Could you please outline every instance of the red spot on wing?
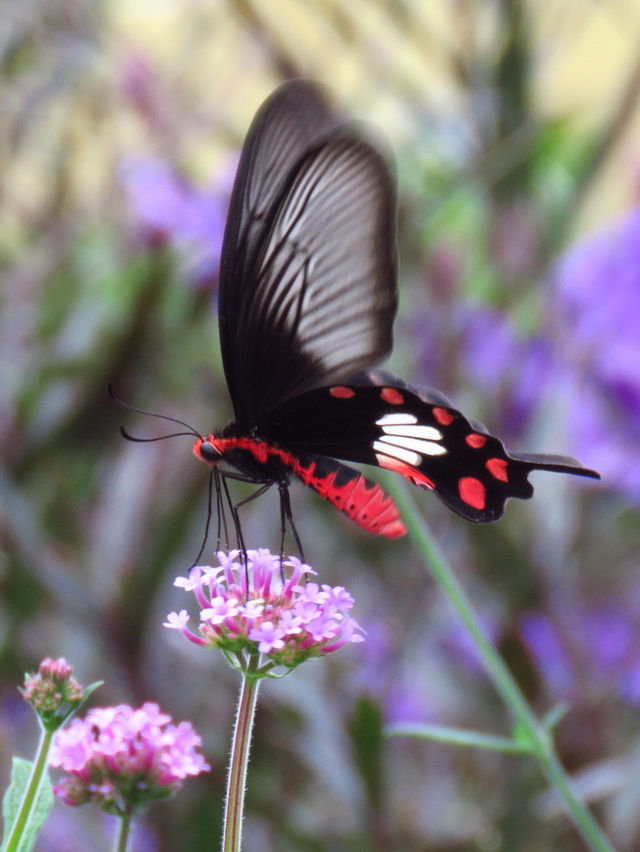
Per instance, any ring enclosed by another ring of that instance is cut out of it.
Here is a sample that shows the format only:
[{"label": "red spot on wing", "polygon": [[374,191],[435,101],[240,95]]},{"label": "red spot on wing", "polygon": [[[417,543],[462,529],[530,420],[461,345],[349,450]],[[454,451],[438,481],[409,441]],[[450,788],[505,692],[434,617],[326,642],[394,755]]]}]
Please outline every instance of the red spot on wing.
[{"label": "red spot on wing", "polygon": [[435,483],[418,469],[406,463],[394,458],[381,454],[376,454],[376,458],[379,465],[384,468],[390,470],[403,476],[416,485],[432,491],[436,488]]},{"label": "red spot on wing", "polygon": [[352,398],[355,394],[355,390],[346,386],[334,386],[329,389],[330,395],[336,398],[347,399]]},{"label": "red spot on wing", "polygon": [[495,457],[488,460],[485,465],[494,478],[504,482],[509,482],[508,473],[508,460]]},{"label": "red spot on wing", "polygon": [[471,433],[464,438],[466,442],[471,448],[478,449],[484,447],[487,441],[487,436],[477,433]]},{"label": "red spot on wing", "polygon": [[479,510],[483,510],[486,505],[486,490],[481,481],[474,477],[461,477],[458,482],[458,490],[461,499],[470,506]]},{"label": "red spot on wing", "polygon": [[451,412],[444,408],[440,407],[434,407],[432,410],[433,415],[437,422],[445,426],[449,425],[454,420],[454,416]]},{"label": "red spot on wing", "polygon": [[404,396],[397,388],[387,387],[381,390],[380,395],[383,400],[388,403],[394,405],[401,405],[404,401]]}]

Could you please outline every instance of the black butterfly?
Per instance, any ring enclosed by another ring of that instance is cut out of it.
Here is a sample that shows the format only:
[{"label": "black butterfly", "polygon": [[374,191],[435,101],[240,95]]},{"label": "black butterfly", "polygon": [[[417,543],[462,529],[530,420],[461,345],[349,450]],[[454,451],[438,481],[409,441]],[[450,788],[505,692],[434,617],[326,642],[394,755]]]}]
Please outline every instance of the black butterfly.
[{"label": "black butterfly", "polygon": [[[220,432],[195,441],[194,454],[214,468],[217,477],[242,479],[262,485],[253,497],[275,484],[280,488],[282,517],[291,520],[288,492],[289,476],[295,475],[367,531],[395,538],[407,532],[396,506],[380,487],[337,459],[388,468],[436,494],[452,511],[473,522],[498,520],[508,497],[529,498],[534,493],[527,474],[536,469],[600,477],[567,456],[511,454],[480,424],[468,421],[440,392],[413,388],[390,374],[368,369],[390,352],[397,301],[395,229],[396,207],[395,181],[381,156],[355,124],[339,120],[316,85],[301,79],[283,84],[261,106],[248,132],[235,181],[223,245],[220,276],[219,319],[223,365],[236,419]],[[222,460],[238,472],[218,470]]]}]

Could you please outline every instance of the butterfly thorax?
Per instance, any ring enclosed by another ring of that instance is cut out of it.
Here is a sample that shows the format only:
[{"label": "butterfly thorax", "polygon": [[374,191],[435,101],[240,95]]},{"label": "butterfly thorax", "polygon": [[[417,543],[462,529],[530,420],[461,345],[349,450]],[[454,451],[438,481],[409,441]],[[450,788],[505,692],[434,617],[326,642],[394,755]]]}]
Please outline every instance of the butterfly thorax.
[{"label": "butterfly thorax", "polygon": [[236,434],[235,424],[230,424],[218,435],[211,434],[195,442],[193,450],[197,458],[213,467],[223,461],[240,472],[244,476],[257,483],[280,482],[287,482],[290,474],[297,465],[297,459],[289,452],[262,439],[244,434]]}]

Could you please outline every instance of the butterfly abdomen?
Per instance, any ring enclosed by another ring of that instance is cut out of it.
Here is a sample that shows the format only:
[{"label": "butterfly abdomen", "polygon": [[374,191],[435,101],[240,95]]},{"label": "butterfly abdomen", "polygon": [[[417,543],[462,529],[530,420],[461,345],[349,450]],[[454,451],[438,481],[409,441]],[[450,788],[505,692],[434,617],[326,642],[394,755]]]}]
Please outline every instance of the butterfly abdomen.
[{"label": "butterfly abdomen", "polygon": [[296,454],[269,442],[247,436],[229,437],[218,437],[210,435],[195,442],[194,453],[200,460],[212,465],[224,461],[236,468],[257,483],[280,482],[292,473],[368,532],[394,538],[404,535],[407,530],[393,501],[380,486],[353,469],[333,459],[306,453]]},{"label": "butterfly abdomen", "polygon": [[395,539],[406,534],[407,529],[393,500],[384,491],[379,484],[373,482],[357,471],[331,458],[310,455],[299,457],[292,457],[292,470],[302,481],[335,506],[360,527],[371,533]]}]

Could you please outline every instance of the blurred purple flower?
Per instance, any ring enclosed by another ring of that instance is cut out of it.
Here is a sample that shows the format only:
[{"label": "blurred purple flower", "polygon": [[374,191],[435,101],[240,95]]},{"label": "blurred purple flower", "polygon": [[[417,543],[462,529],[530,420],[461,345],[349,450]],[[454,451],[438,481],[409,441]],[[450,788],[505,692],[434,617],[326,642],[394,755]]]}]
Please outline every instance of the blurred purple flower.
[{"label": "blurred purple flower", "polygon": [[636,611],[627,602],[610,601],[601,605],[584,605],[563,608],[561,622],[541,612],[531,612],[523,616],[520,622],[521,636],[545,682],[555,698],[577,701],[586,689],[612,690],[624,700],[634,704],[640,704],[640,620]]},{"label": "blurred purple flower", "polygon": [[464,374],[484,395],[492,414],[490,426],[511,444],[519,441],[540,407],[556,412],[561,409],[567,424],[564,446],[560,447],[601,472],[604,480],[636,503],[640,502],[640,479],[636,471],[636,460],[640,455],[640,207],[608,230],[570,249],[557,266],[548,295],[550,322],[543,333],[529,338],[519,333],[507,314],[483,303],[457,300],[458,284],[449,276],[442,287],[441,258],[426,280],[433,292],[428,313],[413,321],[414,332],[421,345],[421,372],[446,392],[455,394]]},{"label": "blurred purple flower", "polygon": [[522,638],[547,686],[556,699],[564,698],[568,699],[572,693],[574,676],[570,654],[564,643],[564,639],[558,626],[550,617],[540,612],[531,612],[522,616],[520,623],[520,631]]},{"label": "blurred purple flower", "polygon": [[133,222],[145,238],[153,244],[168,243],[186,258],[189,278],[199,285],[206,285],[217,280],[221,248],[227,210],[236,163],[226,163],[207,190],[197,188],[165,161],[152,158],[135,158],[124,163],[121,170],[121,178]]},{"label": "blurred purple flower", "polygon": [[167,99],[163,95],[156,70],[150,58],[139,50],[131,50],[121,59],[120,72],[120,84],[123,94],[153,133],[166,132],[170,126],[168,104]]},{"label": "blurred purple flower", "polygon": [[405,670],[397,678],[393,688],[386,697],[386,721],[390,723],[435,722],[438,718],[438,713],[428,695],[425,683],[416,683],[415,671]]},{"label": "blurred purple flower", "polygon": [[640,207],[607,230],[583,242],[568,252],[558,266],[552,291],[553,313],[558,323],[559,354],[567,365],[565,391],[572,414],[572,450],[583,462],[597,467],[607,482],[617,487],[635,502],[640,501],[640,478],[637,474],[636,463],[640,453]]},{"label": "blurred purple flower", "polygon": [[[466,669],[475,674],[484,674],[486,670],[478,651],[476,642],[465,625],[458,616],[452,615],[446,632],[442,636],[440,641],[442,649],[463,665]],[[486,636],[494,643],[499,640],[501,629],[497,619],[484,612],[478,618]]]},{"label": "blurred purple flower", "polygon": [[[95,821],[79,818],[77,811],[66,808],[53,808],[38,837],[38,852],[85,852],[89,850],[96,852],[112,850],[114,841],[108,839],[112,833],[109,816],[100,811]],[[153,832],[138,819],[134,822],[131,830],[130,847],[138,852],[157,852],[162,847]]]},{"label": "blurred purple flower", "polygon": [[476,386],[485,388],[498,403],[503,437],[518,437],[526,430],[535,411],[550,383],[556,367],[550,343],[541,336],[527,337],[519,333],[506,314],[486,305],[465,305],[462,336],[463,357],[467,372]]},{"label": "blurred purple flower", "polygon": [[429,382],[453,395],[459,390],[461,374],[476,388],[491,410],[491,427],[509,442],[520,439],[530,424],[531,419],[554,375],[555,365],[551,343],[542,336],[528,337],[519,332],[506,313],[484,303],[468,300],[460,302],[438,300],[415,324],[415,336],[422,344],[420,373],[428,377]]},{"label": "blurred purple flower", "polygon": [[372,625],[367,634],[367,641],[362,647],[358,669],[354,673],[357,689],[379,702],[386,722],[414,722],[435,720],[436,713],[428,694],[429,690],[416,674],[416,669],[403,653],[403,638],[400,630],[392,628],[379,612],[367,620]]}]

